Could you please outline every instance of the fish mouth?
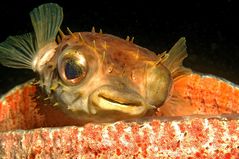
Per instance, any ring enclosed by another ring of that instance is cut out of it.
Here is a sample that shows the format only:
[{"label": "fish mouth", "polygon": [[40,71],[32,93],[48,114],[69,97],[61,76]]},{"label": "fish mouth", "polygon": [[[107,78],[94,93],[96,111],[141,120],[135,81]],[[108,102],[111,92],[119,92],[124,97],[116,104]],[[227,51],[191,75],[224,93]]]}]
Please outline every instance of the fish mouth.
[{"label": "fish mouth", "polygon": [[152,108],[152,106],[151,106],[145,102],[142,96],[141,96],[136,92],[127,88],[117,88],[110,86],[102,86],[93,92],[89,99],[89,109],[91,114],[97,114],[98,111],[104,111],[106,110],[111,111],[115,111],[130,115],[131,116],[137,116],[142,115],[146,113],[148,109]]}]

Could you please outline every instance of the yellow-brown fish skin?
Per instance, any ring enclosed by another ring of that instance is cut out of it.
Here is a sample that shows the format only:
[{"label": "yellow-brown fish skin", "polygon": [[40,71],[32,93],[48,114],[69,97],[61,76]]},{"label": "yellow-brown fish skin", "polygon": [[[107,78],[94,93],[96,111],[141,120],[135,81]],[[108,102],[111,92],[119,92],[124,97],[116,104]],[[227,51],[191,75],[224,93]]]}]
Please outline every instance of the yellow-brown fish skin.
[{"label": "yellow-brown fish skin", "polygon": [[[51,67],[46,66],[44,71],[47,76],[43,76],[45,82],[46,90],[50,90],[51,94],[53,94],[55,100],[70,114],[74,116],[81,116],[81,119],[85,117],[91,120],[96,120],[94,119],[106,121],[117,120],[126,118],[142,116],[154,108],[163,104],[169,95],[172,83],[172,79],[170,71],[163,65],[156,62],[160,59],[156,54],[129,41],[111,35],[98,33],[86,32],[82,32],[78,33],[73,33],[70,35],[64,36],[58,47],[54,56],[49,63]],[[80,80],[76,80],[66,79],[65,60],[72,59],[82,61],[82,59],[77,59],[82,57],[85,62],[84,75]],[[56,88],[52,89],[53,85]],[[104,115],[108,116],[103,118]]]}]

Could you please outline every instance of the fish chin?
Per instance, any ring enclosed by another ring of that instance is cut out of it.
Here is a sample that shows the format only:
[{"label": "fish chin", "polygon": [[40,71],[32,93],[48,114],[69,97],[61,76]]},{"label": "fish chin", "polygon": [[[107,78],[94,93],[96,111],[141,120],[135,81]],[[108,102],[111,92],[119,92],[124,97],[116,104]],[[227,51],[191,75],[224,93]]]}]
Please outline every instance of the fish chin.
[{"label": "fish chin", "polygon": [[90,113],[93,114],[97,114],[98,112],[105,111],[113,111],[128,115],[129,116],[140,116],[144,115],[147,111],[148,110],[153,108],[154,107],[146,103],[142,97],[136,92],[127,88],[116,88],[112,86],[108,85],[99,88],[92,93],[89,99],[89,105]]}]

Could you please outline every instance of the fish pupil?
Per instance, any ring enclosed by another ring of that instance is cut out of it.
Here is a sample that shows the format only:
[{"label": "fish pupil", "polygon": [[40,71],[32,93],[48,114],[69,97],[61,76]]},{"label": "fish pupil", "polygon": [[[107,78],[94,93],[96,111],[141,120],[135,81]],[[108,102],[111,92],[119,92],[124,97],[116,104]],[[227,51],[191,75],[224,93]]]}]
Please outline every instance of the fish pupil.
[{"label": "fish pupil", "polygon": [[70,79],[74,79],[80,77],[82,75],[83,71],[80,65],[77,65],[75,61],[73,60],[68,60],[65,65],[65,74],[66,78],[70,80]]}]

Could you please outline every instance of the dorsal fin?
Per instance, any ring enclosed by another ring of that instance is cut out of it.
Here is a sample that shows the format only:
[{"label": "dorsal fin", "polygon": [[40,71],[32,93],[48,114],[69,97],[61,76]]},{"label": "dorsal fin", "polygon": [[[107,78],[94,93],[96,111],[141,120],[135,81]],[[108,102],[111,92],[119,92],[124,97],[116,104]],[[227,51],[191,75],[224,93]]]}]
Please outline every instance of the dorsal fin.
[{"label": "dorsal fin", "polygon": [[162,62],[170,71],[174,80],[179,77],[186,74],[191,73],[191,70],[183,66],[183,61],[187,56],[186,45],[186,41],[185,37],[181,37],[176,43],[170,50],[168,53],[168,57]]},{"label": "dorsal fin", "polygon": [[31,19],[34,30],[36,36],[36,40],[38,48],[39,49],[43,48],[43,47],[49,43],[54,42],[58,31],[63,19],[63,12],[62,8],[58,5],[53,3],[47,3],[49,4],[44,4],[34,9],[33,10],[30,14]]},{"label": "dorsal fin", "polygon": [[34,34],[30,33],[24,35],[18,36],[11,36],[7,38],[4,42],[0,43],[0,63],[5,66],[16,68],[22,68],[33,69],[33,60],[37,54],[39,50],[49,43],[55,42],[55,38],[63,19],[63,12],[61,7],[56,4],[52,3],[47,3],[49,4],[44,4],[33,10],[30,14],[31,19],[34,30]]}]

